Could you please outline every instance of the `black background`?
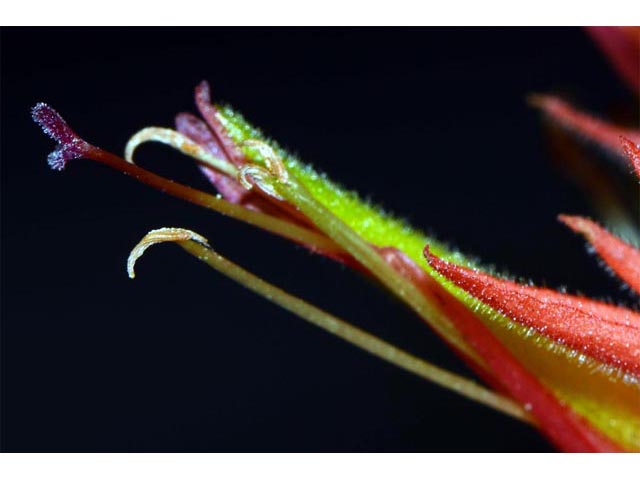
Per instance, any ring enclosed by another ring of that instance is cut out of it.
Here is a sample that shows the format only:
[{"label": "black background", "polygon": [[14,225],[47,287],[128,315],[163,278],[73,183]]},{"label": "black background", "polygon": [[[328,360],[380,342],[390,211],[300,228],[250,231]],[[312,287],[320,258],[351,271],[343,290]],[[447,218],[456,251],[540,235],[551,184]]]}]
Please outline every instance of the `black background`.
[{"label": "black background", "polygon": [[[139,262],[137,281],[127,279],[124,262],[130,249],[149,228],[183,226],[204,234],[220,252],[271,281],[415,353],[461,373],[469,372],[414,316],[367,279],[276,238],[159,193],[91,161],[74,161],[63,174],[49,170],[45,160],[53,145],[30,120],[29,108],[38,101],[50,102],[90,143],[121,153],[129,135],[147,125],[171,126],[175,112],[193,111],[192,88],[203,78],[211,81],[216,99],[231,103],[266,132],[334,178],[469,253],[512,273],[552,286],[566,285],[592,295],[625,298],[618,286],[584,253],[583,242],[555,222],[559,212],[591,214],[586,198],[551,164],[539,116],[524,103],[527,92],[560,92],[598,112],[631,98],[585,33],[578,29],[203,29],[2,29],[2,183],[3,449],[11,451],[545,451],[552,448],[530,428],[390,366],[318,330],[225,279],[173,246],[156,247]],[[139,150],[139,164],[204,189],[210,189],[191,162],[163,146],[147,145]]]}]

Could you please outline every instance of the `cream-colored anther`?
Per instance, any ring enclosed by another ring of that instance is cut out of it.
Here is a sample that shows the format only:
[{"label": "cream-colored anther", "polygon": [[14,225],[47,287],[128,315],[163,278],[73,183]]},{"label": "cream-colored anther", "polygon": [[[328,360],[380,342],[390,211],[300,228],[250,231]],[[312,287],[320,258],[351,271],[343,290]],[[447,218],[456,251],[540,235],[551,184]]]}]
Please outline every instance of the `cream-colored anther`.
[{"label": "cream-colored anther", "polygon": [[158,142],[172,147],[204,164],[209,167],[232,177],[237,177],[237,168],[231,163],[212,154],[203,147],[189,138],[176,131],[170,129],[158,127],[147,127],[134,134],[129,140],[125,148],[125,160],[130,163],[133,163],[133,155],[138,146],[146,142]]},{"label": "cream-colored anther", "polygon": [[262,141],[253,139],[250,139],[243,142],[243,146],[245,146],[257,150],[260,155],[264,160],[267,170],[281,182],[286,182],[288,179],[288,173],[284,164],[281,158],[270,145]]},{"label": "cream-colored anther", "polygon": [[238,179],[245,188],[249,190],[255,186],[268,195],[282,201],[283,197],[276,191],[274,184],[280,180],[270,171],[263,167],[256,165],[245,165],[240,170],[238,177]]},{"label": "cream-colored anther", "polygon": [[148,248],[158,243],[171,242],[176,242],[192,240],[208,247],[208,240],[202,236],[190,230],[181,228],[165,227],[148,232],[130,252],[127,262],[127,271],[130,278],[135,278],[135,266],[136,262],[144,253]]}]

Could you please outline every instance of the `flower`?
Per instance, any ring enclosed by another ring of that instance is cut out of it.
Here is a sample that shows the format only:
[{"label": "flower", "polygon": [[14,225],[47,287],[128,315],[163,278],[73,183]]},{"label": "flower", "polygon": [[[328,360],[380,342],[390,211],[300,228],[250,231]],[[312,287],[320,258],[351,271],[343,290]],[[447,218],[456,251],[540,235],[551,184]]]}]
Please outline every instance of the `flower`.
[{"label": "flower", "polygon": [[[229,107],[219,107],[211,103],[209,86],[205,81],[197,87],[195,97],[202,119],[186,113],[176,117],[176,130],[153,127],[141,130],[130,139],[123,159],[83,141],[50,106],[40,103],[33,108],[33,118],[59,144],[48,160],[53,169],[62,170],[69,161],[82,157],[96,160],[170,194],[275,233],[373,277],[417,313],[455,351],[474,369],[490,388],[435,367],[265,282],[214,252],[203,236],[178,228],[152,230],[133,250],[127,267],[132,278],[136,261],[150,245],[170,240],[219,271],[305,319],[386,360],[455,391],[536,426],[558,448],[569,451],[601,451],[640,450],[640,314],[635,310],[581,297],[516,283],[500,276],[371,205],[299,161],[264,136]],[[640,176],[639,132],[603,123],[552,96],[534,96],[531,101],[559,124],[594,141],[628,161]],[[136,147],[147,140],[169,144],[197,161],[222,198],[168,180],[132,163]],[[603,261],[632,289],[640,294],[640,251],[587,218],[563,215],[559,219],[573,230],[584,235]]]}]

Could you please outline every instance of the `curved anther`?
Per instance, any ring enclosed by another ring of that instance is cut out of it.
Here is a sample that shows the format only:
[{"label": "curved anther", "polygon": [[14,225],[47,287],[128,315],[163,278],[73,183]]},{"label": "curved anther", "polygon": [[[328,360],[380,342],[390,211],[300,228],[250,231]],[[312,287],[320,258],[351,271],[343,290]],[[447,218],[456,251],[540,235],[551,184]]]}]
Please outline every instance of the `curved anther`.
[{"label": "curved anther", "polygon": [[133,155],[137,147],[143,143],[151,141],[163,143],[172,147],[193,158],[209,167],[233,177],[238,176],[237,168],[229,162],[213,155],[203,147],[184,135],[171,129],[156,127],[147,127],[134,134],[129,140],[125,148],[125,158],[127,162],[133,163]]},{"label": "curved anther", "polygon": [[248,190],[252,189],[255,186],[268,195],[279,200],[285,200],[276,190],[274,184],[279,181],[279,178],[271,171],[266,168],[256,165],[246,165],[241,168],[237,178],[244,187]]},{"label": "curved anther", "polygon": [[281,182],[285,182],[288,181],[288,173],[284,164],[281,158],[270,145],[262,141],[253,139],[245,140],[242,145],[256,150],[264,160],[267,170]]},{"label": "curved anther", "polygon": [[158,243],[171,242],[195,241],[209,248],[207,239],[193,231],[181,228],[173,228],[165,227],[148,232],[130,252],[127,262],[127,270],[128,274],[131,279],[135,278],[135,266],[136,262],[148,248]]}]

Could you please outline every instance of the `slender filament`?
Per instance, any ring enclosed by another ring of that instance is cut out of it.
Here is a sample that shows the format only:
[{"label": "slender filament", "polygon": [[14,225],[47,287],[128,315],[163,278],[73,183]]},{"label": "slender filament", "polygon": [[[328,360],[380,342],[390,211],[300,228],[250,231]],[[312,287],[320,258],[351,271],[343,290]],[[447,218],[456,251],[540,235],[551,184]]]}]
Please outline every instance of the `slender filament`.
[{"label": "slender filament", "polygon": [[[471,380],[448,371],[408,353],[371,334],[352,325],[308,303],[265,281],[218,254],[206,243],[206,239],[195,233],[184,229],[159,229],[149,233],[149,238],[145,237],[132,252],[129,263],[132,270],[138,256],[148,247],[156,243],[170,241],[176,242],[185,250],[208,265],[254,292],[322,329],[366,351],[379,358],[470,399],[522,421],[533,424],[536,422],[520,405],[509,398],[492,391]],[[145,247],[140,251],[140,244]]]}]

